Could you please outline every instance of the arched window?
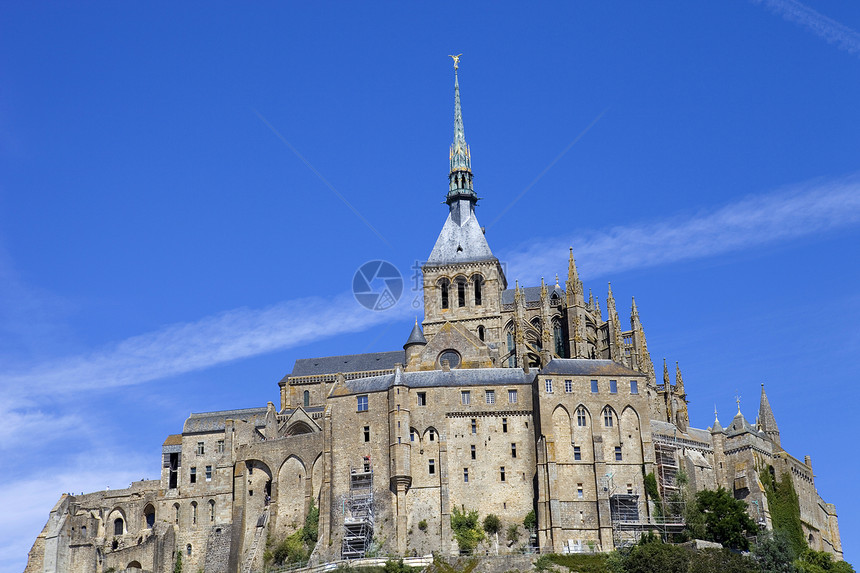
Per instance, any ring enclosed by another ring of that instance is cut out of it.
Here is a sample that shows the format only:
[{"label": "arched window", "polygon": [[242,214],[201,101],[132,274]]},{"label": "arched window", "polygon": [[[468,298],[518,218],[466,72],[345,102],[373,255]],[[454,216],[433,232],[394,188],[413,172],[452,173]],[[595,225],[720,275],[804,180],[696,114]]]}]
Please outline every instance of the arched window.
[{"label": "arched window", "polygon": [[180,521],[180,506],[177,502],[175,505],[174,503],[174,520],[175,524],[179,525]]},{"label": "arched window", "polygon": [[561,323],[557,321],[553,321],[553,334],[555,346],[555,354],[562,358],[566,357],[565,346],[563,337],[563,333]]},{"label": "arched window", "polygon": [[186,547],[186,552],[187,556],[191,556],[192,554],[192,546],[191,544],[187,544]]},{"label": "arched window", "polygon": [[510,355],[508,359],[508,367],[512,368],[516,366],[516,348],[514,342],[514,335],[512,329],[508,329],[506,332],[506,339],[508,352],[510,352]]},{"label": "arched window", "polygon": [[474,282],[474,288],[475,306],[482,306],[482,277],[477,276],[473,278]]},{"label": "arched window", "polygon": [[117,518],[114,522],[114,535],[122,535],[124,531],[124,523],[122,518]]},{"label": "arched window", "polygon": [[485,330],[483,325],[478,325],[477,330],[478,336],[481,341],[485,341]]},{"label": "arched window", "polygon": [[195,501],[191,503],[192,513],[192,525],[196,525],[197,524],[198,514],[198,505],[196,501]]},{"label": "arched window", "polygon": [[151,529],[154,525],[155,521],[155,508],[150,504],[146,504],[148,505],[144,508],[144,512],[146,527]]},{"label": "arched window", "polygon": [[308,390],[303,391],[303,405],[305,408],[309,407],[310,403],[310,394]]},{"label": "arched window", "polygon": [[214,522],[215,520],[215,501],[210,499],[209,502],[210,522]]},{"label": "arched window", "polygon": [[447,279],[443,279],[440,285],[441,297],[441,309],[449,309],[449,284]]},{"label": "arched window", "polygon": [[613,427],[614,423],[613,414],[612,410],[607,406],[603,411],[604,425],[606,427]]},{"label": "arched window", "polygon": [[458,307],[464,307],[466,304],[466,284],[464,280],[460,279],[457,282]]},{"label": "arched window", "polygon": [[579,406],[576,411],[577,425],[584,428],[587,424],[587,414],[585,409],[583,406]]}]

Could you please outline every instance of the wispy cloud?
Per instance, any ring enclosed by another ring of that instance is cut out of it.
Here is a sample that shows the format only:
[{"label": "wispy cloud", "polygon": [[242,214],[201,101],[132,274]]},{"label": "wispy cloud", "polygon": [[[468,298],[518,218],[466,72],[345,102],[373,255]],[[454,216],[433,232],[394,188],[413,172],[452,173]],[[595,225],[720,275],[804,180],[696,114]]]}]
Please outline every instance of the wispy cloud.
[{"label": "wispy cloud", "polygon": [[785,19],[799,24],[828,42],[854,55],[860,55],[860,34],[848,27],[834,20],[795,0],[752,0],[757,4],[763,4],[772,11],[780,15]]},{"label": "wispy cloud", "polygon": [[375,325],[395,320],[402,320],[413,312],[406,299],[387,311],[377,312],[366,310],[357,304],[350,295],[343,294],[332,299],[312,298],[289,301],[264,309],[240,308],[190,323],[172,325],[158,331],[133,337],[89,354],[61,359],[27,370],[0,374],[0,387],[21,405],[35,396],[132,385],[207,368],[220,364],[269,352],[286,349],[340,334],[363,331]]},{"label": "wispy cloud", "polygon": [[793,187],[771,195],[749,198],[725,206],[712,212],[702,212],[690,217],[678,216],[668,220],[631,226],[617,227],[601,232],[540,240],[502,255],[507,263],[509,277],[533,282],[540,279],[539,272],[566,268],[568,246],[573,246],[580,273],[592,277],[717,255],[765,245],[840,228],[860,223],[860,177],[831,182],[814,182]]},{"label": "wispy cloud", "polygon": [[[346,293],[332,299],[312,298],[290,301],[264,309],[236,309],[189,323],[172,325],[155,332],[136,336],[88,354],[59,359],[27,370],[7,371],[0,374],[0,385],[15,410],[10,410],[22,432],[38,424],[43,413],[25,410],[35,397],[131,385],[204,369],[235,360],[294,347],[341,334],[360,332],[376,325],[405,319],[414,313],[407,297],[392,309],[382,312],[366,311]],[[508,277],[537,282],[541,272],[566,268],[567,245],[573,245],[583,274],[591,277],[638,268],[644,268],[751,248],[860,223],[860,178],[829,182],[816,182],[788,189],[773,195],[749,198],[709,212],[638,225],[612,228],[606,231],[552,238],[534,242],[502,254],[508,265]]]}]

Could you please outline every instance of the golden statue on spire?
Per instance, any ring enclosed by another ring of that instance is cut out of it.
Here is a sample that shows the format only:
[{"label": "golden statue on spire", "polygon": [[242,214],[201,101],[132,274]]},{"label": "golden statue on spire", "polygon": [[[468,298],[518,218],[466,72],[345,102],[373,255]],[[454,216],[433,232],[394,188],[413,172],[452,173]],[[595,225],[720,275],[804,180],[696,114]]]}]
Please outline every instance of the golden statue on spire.
[{"label": "golden statue on spire", "polygon": [[453,59],[454,63],[454,67],[455,71],[459,69],[458,68],[459,60],[462,55],[462,53],[461,53],[457,55],[448,55]]}]

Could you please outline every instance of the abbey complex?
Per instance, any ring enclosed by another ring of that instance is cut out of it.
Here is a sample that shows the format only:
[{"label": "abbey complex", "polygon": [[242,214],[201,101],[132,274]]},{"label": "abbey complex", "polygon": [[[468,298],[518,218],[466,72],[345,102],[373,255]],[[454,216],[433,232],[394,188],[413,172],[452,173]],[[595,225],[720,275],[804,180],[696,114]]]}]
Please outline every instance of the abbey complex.
[{"label": "abbey complex", "polygon": [[535,511],[537,532],[525,542],[553,552],[607,551],[635,541],[646,531],[669,532],[683,524],[656,505],[684,486],[694,491],[722,487],[746,503],[751,518],[763,528],[773,528],[763,480],[789,476],[798,495],[803,533],[810,547],[843,558],[835,507],[817,494],[810,458],[800,461],[782,449],[777,421],[763,388],[757,420],[748,422],[740,412],[724,427],[717,419],[707,430],[690,426],[684,382],[677,366],[655,371],[635,300],[624,323],[610,287],[604,308],[584,289],[571,251],[566,282],[527,287],[510,285],[477,220],[470,152],[465,140],[455,64],[455,125],[446,202],[450,212],[423,268],[424,320],[414,325],[402,349],[378,353],[300,359],[279,383],[280,401],[257,408],[193,414],[163,442],[160,480],[134,482],[127,489],[61,496],[31,550],[26,572],[97,573],[126,570],[169,573],[180,554],[186,571],[243,573],[262,569],[266,538],[282,539],[302,526],[311,507],[319,508],[318,540],[311,559],[320,562],[364,556],[372,548],[382,554],[419,555],[456,552],[450,517],[456,507],[499,516],[505,528]]}]

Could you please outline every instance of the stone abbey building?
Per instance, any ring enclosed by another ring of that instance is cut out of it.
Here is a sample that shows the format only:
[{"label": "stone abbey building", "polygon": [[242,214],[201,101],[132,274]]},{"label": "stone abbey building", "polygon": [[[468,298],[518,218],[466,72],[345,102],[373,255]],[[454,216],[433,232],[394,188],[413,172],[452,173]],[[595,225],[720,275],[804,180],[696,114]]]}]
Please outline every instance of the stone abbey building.
[{"label": "stone abbey building", "polygon": [[663,499],[679,489],[676,478],[683,470],[693,490],[724,488],[746,501],[752,518],[767,529],[772,523],[759,472],[790,475],[798,492],[803,529],[811,548],[842,556],[835,506],[818,496],[810,460],[799,461],[782,449],[777,423],[763,388],[757,421],[751,423],[739,412],[725,428],[716,419],[707,430],[690,426],[681,371],[655,373],[635,300],[623,324],[610,287],[604,309],[584,288],[571,251],[566,282],[512,289],[478,222],[469,148],[465,141],[455,61],[455,130],[450,152],[448,215],[423,270],[424,321],[415,324],[401,351],[301,359],[279,383],[280,401],[260,408],[191,414],[178,434],[168,436],[163,445],[160,480],[133,482],[129,488],[61,497],[32,548],[26,572],[100,573],[113,568],[169,573],[179,552],[188,571],[247,572],[261,568],[266,536],[282,539],[302,525],[312,503],[320,508],[319,540],[311,559],[324,561],[363,556],[373,546],[382,553],[406,555],[456,551],[449,520],[454,507],[499,515],[504,525],[520,523],[532,509],[537,517],[536,545],[559,552],[604,551],[635,541],[644,530],[670,531],[681,524],[659,516],[645,490],[645,476],[654,473]]}]

